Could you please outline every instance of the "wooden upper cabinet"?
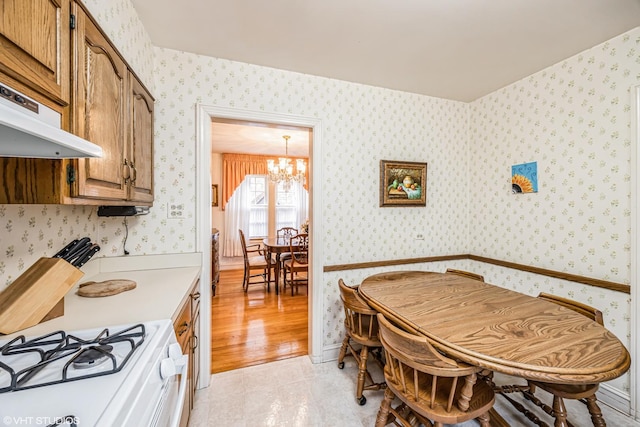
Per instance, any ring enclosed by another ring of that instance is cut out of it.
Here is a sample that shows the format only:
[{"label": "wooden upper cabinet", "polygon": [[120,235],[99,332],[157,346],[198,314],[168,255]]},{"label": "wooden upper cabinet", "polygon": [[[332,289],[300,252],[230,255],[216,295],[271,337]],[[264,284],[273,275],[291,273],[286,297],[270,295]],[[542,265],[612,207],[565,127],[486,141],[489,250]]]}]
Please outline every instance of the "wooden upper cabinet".
[{"label": "wooden upper cabinet", "polygon": [[153,202],[153,122],[154,100],[145,88],[134,76],[130,75],[129,81],[130,117],[129,145],[126,160],[127,165],[130,170],[128,177],[130,190],[129,199],[141,202]]},{"label": "wooden upper cabinet", "polygon": [[69,105],[69,74],[70,0],[0,0],[0,71],[53,100],[60,105]]},{"label": "wooden upper cabinet", "polygon": [[[5,172],[0,190],[0,204],[47,203],[89,205],[153,205],[153,127],[154,99],[132,71],[121,55],[80,2],[68,0],[0,0],[0,80],[6,84],[16,84],[30,96],[61,113],[63,128],[100,146],[104,152],[102,158],[53,160],[8,158],[2,160]],[[69,24],[72,20],[75,24],[71,31]]]},{"label": "wooden upper cabinet", "polygon": [[103,151],[103,157],[96,159],[78,159],[77,177],[72,188],[72,197],[84,197],[108,200],[123,200],[127,198],[127,184],[125,180],[128,171],[125,165],[126,126],[128,77],[129,73],[126,65],[104,35],[87,15],[82,8],[76,6],[76,28],[73,35],[73,50],[75,54],[73,61],[73,75],[75,79],[73,86],[72,125],[74,133],[100,146]]}]

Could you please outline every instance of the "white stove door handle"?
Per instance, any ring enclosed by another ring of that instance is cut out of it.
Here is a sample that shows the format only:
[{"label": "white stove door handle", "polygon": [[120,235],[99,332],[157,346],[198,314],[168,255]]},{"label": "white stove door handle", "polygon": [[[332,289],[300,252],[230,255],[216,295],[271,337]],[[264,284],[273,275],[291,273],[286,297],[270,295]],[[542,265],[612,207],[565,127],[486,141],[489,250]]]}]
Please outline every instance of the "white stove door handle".
[{"label": "white stove door handle", "polygon": [[160,375],[163,380],[165,380],[168,378],[177,374],[176,364],[172,358],[166,358],[161,361],[160,366]]},{"label": "white stove door handle", "polygon": [[179,368],[181,377],[180,382],[178,394],[178,400],[179,404],[175,408],[171,418],[172,422],[171,421],[170,427],[179,427],[181,419],[185,397],[187,390],[188,385],[187,381],[188,377],[188,355],[182,355],[180,359],[176,361],[175,365]]},{"label": "white stove door handle", "polygon": [[169,346],[168,353],[168,357],[162,360],[160,364],[160,375],[163,380],[175,375],[179,373],[180,367],[184,363],[183,359],[184,355],[183,356],[181,348],[178,343],[174,343]]}]

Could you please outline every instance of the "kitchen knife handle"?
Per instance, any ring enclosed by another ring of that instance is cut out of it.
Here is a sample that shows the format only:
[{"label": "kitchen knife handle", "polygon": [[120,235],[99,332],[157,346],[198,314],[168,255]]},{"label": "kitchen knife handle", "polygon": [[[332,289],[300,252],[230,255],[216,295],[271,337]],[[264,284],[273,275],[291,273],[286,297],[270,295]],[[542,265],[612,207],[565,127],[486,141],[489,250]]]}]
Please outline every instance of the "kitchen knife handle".
[{"label": "kitchen knife handle", "polygon": [[79,252],[86,248],[91,246],[91,242],[89,237],[85,237],[80,239],[77,244],[72,247],[63,257],[66,261],[70,262],[77,256]]},{"label": "kitchen knife handle", "polygon": [[75,245],[80,241],[77,239],[75,239],[65,246],[58,252],[54,255],[53,254],[53,258],[61,258]]},{"label": "kitchen knife handle", "polygon": [[78,257],[73,264],[76,268],[80,268],[100,250],[100,246],[94,243],[86,253]]}]

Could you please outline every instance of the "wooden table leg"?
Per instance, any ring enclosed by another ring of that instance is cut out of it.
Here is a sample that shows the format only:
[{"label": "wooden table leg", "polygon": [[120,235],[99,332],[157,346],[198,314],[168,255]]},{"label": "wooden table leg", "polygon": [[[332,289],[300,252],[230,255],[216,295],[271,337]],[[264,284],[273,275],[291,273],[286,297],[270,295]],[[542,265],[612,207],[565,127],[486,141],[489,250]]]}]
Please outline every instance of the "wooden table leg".
[{"label": "wooden table leg", "polygon": [[279,286],[281,265],[280,256],[280,252],[276,252],[276,269],[275,275],[276,273],[275,283],[276,295],[279,295]]}]

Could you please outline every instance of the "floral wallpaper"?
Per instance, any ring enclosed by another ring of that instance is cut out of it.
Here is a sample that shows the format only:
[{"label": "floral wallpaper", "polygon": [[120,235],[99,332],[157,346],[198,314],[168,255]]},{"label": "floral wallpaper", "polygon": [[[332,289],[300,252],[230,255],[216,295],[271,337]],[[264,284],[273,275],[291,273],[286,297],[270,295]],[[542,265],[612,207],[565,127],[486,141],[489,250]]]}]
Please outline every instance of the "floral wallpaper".
[{"label": "floral wallpaper", "polygon": [[[379,88],[154,47],[128,0],[86,0],[87,6],[156,98],[154,167],[156,199],[149,215],[128,219],[98,218],[94,207],[39,205],[0,205],[0,286],[8,285],[40,256],[49,256],[73,238],[88,235],[104,247],[98,256],[122,256],[125,247],[132,254],[184,253],[195,251],[196,233],[210,230],[196,230],[195,203],[195,103],[316,117],[323,122],[322,173],[322,212],[323,240],[323,265],[465,253],[469,253],[624,283],[630,282],[630,126],[629,87],[640,83],[640,27],[473,102],[465,103]],[[487,281],[534,295],[543,290],[578,299],[604,310],[607,326],[627,344],[630,336],[628,295],[469,261],[398,267],[442,271],[447,267],[465,268],[483,274]],[[381,159],[427,162],[427,207],[379,207],[379,163]],[[317,281],[323,288],[323,341],[326,352],[336,351],[343,335],[337,280],[355,283],[380,270],[369,269],[325,274]],[[515,196],[510,190],[511,165],[538,161],[539,193]],[[167,204],[185,203],[185,218],[167,219]],[[611,384],[628,393],[627,376]],[[416,233],[427,237],[416,241]]]},{"label": "floral wallpaper", "polygon": [[154,93],[153,60],[152,43],[133,6],[129,0],[82,0],[92,15],[106,34],[115,44],[122,55],[139,78],[152,93]]}]

